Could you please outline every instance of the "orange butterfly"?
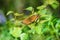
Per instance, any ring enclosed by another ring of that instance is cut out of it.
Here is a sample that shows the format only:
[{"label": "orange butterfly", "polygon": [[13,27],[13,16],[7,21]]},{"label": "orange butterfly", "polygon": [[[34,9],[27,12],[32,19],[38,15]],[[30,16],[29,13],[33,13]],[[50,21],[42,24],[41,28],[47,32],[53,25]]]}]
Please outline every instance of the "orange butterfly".
[{"label": "orange butterfly", "polygon": [[22,23],[27,24],[27,25],[33,22],[39,18],[39,15],[32,15],[32,16],[27,18],[22,21]]}]

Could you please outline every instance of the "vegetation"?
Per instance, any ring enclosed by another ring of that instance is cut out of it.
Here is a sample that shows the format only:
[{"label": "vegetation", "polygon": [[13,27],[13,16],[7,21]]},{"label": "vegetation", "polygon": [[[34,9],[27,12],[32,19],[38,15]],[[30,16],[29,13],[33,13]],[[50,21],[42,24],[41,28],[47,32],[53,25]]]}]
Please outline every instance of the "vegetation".
[{"label": "vegetation", "polygon": [[[37,6],[34,4],[34,7],[30,5],[30,6],[28,6],[26,4],[27,8],[23,9],[26,10],[26,12],[21,12],[20,13],[18,12],[17,11],[15,12],[15,10],[12,11],[11,9],[10,11],[8,10],[5,16],[7,16],[6,18],[5,17],[3,17],[4,15],[1,15],[1,13],[3,13],[3,12],[0,12],[1,17],[2,16],[2,18],[0,17],[0,21],[1,21],[0,23],[0,40],[60,40],[60,17],[59,16],[60,14],[58,14],[58,12],[59,11],[58,8],[59,8],[59,5],[60,4],[59,1],[56,0],[43,0],[42,3],[40,6]],[[39,15],[39,18],[36,21],[32,22],[31,24],[27,25],[21,22],[25,19],[30,17],[30,16],[37,15],[37,14]],[[27,1],[27,2],[29,2]],[[3,19],[1,20],[1,19]],[[33,4],[33,3],[32,3]],[[12,9],[12,8],[11,8]],[[5,10],[5,9],[4,9]],[[57,11],[58,10],[58,11]],[[3,20],[3,21],[2,21]]]}]

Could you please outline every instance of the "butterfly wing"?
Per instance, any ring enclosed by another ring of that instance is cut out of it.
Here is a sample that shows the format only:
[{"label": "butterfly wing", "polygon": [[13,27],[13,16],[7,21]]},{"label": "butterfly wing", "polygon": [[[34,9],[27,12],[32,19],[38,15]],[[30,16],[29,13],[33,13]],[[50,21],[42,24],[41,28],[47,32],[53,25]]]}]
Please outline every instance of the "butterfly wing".
[{"label": "butterfly wing", "polygon": [[26,24],[30,24],[30,20],[31,19],[27,18],[23,20],[23,23]]},{"label": "butterfly wing", "polygon": [[30,22],[33,22],[39,18],[39,15],[35,15],[31,16],[30,20],[32,21]]},{"label": "butterfly wing", "polygon": [[34,15],[30,17],[23,20],[24,25],[25,24],[29,24],[33,22],[39,18],[39,15]]}]

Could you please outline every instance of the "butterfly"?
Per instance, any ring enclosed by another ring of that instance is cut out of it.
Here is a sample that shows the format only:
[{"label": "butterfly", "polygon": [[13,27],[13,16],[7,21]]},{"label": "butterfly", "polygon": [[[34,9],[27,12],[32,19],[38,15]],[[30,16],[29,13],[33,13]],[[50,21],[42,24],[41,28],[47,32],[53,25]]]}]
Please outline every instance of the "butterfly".
[{"label": "butterfly", "polygon": [[33,15],[23,20],[22,23],[27,24],[27,25],[35,21],[39,18],[39,15],[37,14],[35,15]]}]

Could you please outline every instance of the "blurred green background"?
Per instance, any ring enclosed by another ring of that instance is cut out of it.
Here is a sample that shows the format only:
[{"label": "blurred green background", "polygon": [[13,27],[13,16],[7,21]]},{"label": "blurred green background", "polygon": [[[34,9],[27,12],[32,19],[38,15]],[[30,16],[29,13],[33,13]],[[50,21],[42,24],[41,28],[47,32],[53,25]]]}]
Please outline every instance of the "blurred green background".
[{"label": "blurred green background", "polygon": [[[0,40],[60,40],[60,0],[0,0]],[[31,17],[29,16],[37,15],[38,13],[39,17],[36,21],[32,22],[30,23],[32,24],[27,25],[23,23],[22,23],[24,19]]]}]

